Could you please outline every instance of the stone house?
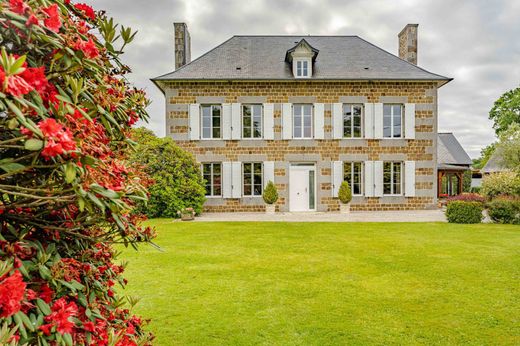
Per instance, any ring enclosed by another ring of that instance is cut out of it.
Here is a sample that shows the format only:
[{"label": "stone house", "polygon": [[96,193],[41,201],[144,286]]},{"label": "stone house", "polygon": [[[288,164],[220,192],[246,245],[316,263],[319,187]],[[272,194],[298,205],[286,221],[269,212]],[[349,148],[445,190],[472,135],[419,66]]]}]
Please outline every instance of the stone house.
[{"label": "stone house", "polygon": [[452,79],[425,70],[417,66],[417,24],[409,24],[399,34],[399,58],[357,36],[234,36],[197,59],[190,61],[190,36],[185,23],[175,23],[175,71],[152,79],[164,94],[166,101],[166,133],[200,162],[207,192],[206,211],[264,211],[265,207],[261,194],[268,181],[273,181],[279,190],[278,211],[339,211],[338,191],[342,181],[348,181],[354,193],[351,210],[402,210],[436,208],[437,201],[437,90]]}]

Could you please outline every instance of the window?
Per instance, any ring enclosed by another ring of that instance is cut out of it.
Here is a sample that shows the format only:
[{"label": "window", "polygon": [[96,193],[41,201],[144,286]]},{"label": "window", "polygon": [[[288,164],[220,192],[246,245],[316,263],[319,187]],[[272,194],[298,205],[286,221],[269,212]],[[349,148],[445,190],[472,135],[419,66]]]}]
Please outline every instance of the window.
[{"label": "window", "polygon": [[222,167],[221,163],[202,163],[203,177],[205,181],[206,196],[222,196]]},{"label": "window", "polygon": [[296,77],[308,77],[311,75],[311,71],[310,60],[303,60],[299,59],[301,60],[295,60],[294,62],[296,65],[296,74],[295,72]]},{"label": "window", "polygon": [[202,138],[206,139],[210,139],[221,138],[221,119],[222,109],[221,105],[202,105]]},{"label": "window", "polygon": [[343,107],[343,138],[362,138],[362,105],[344,104]]},{"label": "window", "polygon": [[312,125],[313,121],[312,116],[312,105],[306,104],[295,104],[293,107],[293,138],[312,138]]},{"label": "window", "polygon": [[262,138],[262,105],[258,104],[254,104],[252,105],[243,105],[242,110],[242,138]]},{"label": "window", "polygon": [[402,105],[397,105],[385,104],[383,107],[383,138],[402,138]]},{"label": "window", "polygon": [[344,181],[348,182],[351,189],[353,195],[362,195],[362,178],[363,174],[362,170],[363,165],[362,162],[344,162]]},{"label": "window", "polygon": [[262,196],[262,184],[263,176],[262,167],[262,163],[243,163],[243,196]]},{"label": "window", "polygon": [[402,162],[384,162],[383,185],[383,194],[388,195],[400,195],[402,188]]}]

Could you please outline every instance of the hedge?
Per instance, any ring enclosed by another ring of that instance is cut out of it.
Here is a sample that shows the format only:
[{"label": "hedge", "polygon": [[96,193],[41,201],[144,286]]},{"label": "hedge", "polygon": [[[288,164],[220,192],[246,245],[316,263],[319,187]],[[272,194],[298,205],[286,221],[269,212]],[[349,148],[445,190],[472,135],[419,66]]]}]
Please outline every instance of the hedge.
[{"label": "hedge", "polygon": [[479,202],[453,201],[448,203],[446,211],[446,216],[449,223],[469,224],[480,223],[483,218],[483,204]]}]

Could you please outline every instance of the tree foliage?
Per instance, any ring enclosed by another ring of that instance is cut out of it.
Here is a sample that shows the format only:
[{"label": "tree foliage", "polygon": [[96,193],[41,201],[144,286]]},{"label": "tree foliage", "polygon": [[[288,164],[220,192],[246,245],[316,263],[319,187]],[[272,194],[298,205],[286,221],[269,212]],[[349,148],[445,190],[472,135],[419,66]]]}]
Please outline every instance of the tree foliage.
[{"label": "tree foliage", "polygon": [[504,93],[498,100],[496,100],[489,114],[489,118],[494,122],[493,128],[494,128],[497,135],[499,135],[503,132],[507,130],[512,124],[520,124],[520,87]]},{"label": "tree foliage", "polygon": [[501,163],[504,167],[515,171],[520,174],[520,124],[513,124],[505,131],[501,133],[499,141],[497,145],[497,150],[500,154]]},{"label": "tree foliage", "polygon": [[482,183],[481,189],[480,191],[482,195],[490,199],[503,195],[508,196],[520,196],[520,176],[516,172],[508,171],[503,172],[493,173],[484,177]]},{"label": "tree foliage", "polygon": [[132,163],[140,165],[153,181],[149,188],[149,198],[147,203],[141,202],[138,209],[150,217],[179,217],[178,211],[188,208],[193,208],[196,214],[200,214],[205,200],[205,189],[199,166],[192,155],[177,146],[171,138],[157,138],[152,131],[142,128],[133,130],[133,137],[138,144],[135,152],[131,158]]},{"label": "tree foliage", "polygon": [[480,157],[478,159],[474,159],[473,162],[473,167],[476,169],[481,169],[486,165],[490,158],[493,154],[496,148],[496,143],[492,143],[482,149],[480,153]]},{"label": "tree foliage", "polygon": [[133,88],[124,77],[131,70],[119,60],[124,48],[136,35],[85,4],[73,4],[67,0],[2,0],[0,4],[0,39],[2,48],[0,62],[0,342],[35,345],[142,345],[151,343],[151,336],[142,329],[142,321],[123,306],[125,301],[135,302],[116,293],[114,284],[125,285],[122,266],[114,263],[116,252],[112,247],[114,243],[135,244],[153,239],[154,229],[139,227],[142,217],[132,211],[136,203],[146,198],[147,179],[137,170],[127,164],[127,155],[130,149],[129,132],[132,124],[147,117],[145,110],[148,101],[143,91]]}]

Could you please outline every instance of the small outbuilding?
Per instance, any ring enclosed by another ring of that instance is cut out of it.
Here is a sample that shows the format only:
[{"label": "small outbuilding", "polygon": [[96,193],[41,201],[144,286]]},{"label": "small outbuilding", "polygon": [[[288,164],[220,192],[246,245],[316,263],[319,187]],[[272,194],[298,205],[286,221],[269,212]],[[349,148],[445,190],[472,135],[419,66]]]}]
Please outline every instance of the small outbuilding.
[{"label": "small outbuilding", "polygon": [[438,183],[438,197],[441,198],[457,195],[463,192],[463,188],[464,172],[471,170],[472,160],[452,133],[439,133],[438,136],[437,155]]}]

